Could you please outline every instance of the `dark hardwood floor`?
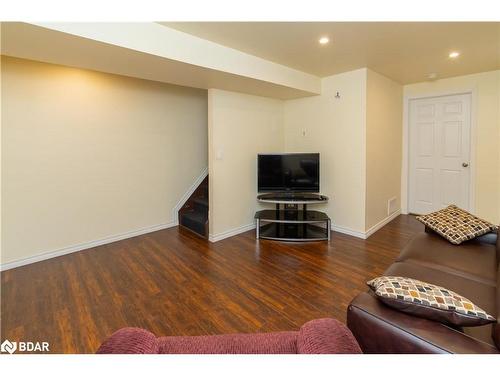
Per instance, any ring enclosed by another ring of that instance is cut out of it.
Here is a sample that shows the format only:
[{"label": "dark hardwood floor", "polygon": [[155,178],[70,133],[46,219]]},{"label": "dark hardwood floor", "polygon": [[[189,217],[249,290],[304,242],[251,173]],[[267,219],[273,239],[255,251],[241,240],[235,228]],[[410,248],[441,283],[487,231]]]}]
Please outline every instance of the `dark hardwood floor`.
[{"label": "dark hardwood floor", "polygon": [[52,353],[93,353],[108,335],[125,326],[135,326],[147,329],[158,335],[198,335],[243,332],[261,332],[296,329],[308,320],[324,317],[334,317],[345,322],[347,304],[359,293],[367,289],[364,282],[384,272],[415,233],[424,229],[412,216],[402,215],[365,240],[333,232],[331,242],[295,243],[256,241],[252,231],[213,244],[185,230],[173,228],[152,233],[10,270],[1,273],[1,340],[49,341]]}]

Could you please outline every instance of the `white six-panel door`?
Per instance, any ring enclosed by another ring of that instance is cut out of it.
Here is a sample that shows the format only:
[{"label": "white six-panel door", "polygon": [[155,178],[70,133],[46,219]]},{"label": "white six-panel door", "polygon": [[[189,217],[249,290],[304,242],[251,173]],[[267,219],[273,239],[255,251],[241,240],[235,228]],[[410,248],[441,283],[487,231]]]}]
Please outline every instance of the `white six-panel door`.
[{"label": "white six-panel door", "polygon": [[470,183],[470,140],[471,118],[471,95],[467,94],[455,95],[410,100],[409,109],[409,209],[410,213],[423,214],[438,210],[450,204],[454,204],[466,210],[470,209],[469,195]]}]

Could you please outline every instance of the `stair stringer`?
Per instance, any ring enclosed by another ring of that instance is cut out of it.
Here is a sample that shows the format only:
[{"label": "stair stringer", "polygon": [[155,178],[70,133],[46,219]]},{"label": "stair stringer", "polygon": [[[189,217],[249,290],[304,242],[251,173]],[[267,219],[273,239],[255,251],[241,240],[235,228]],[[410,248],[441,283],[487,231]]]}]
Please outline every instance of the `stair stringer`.
[{"label": "stair stringer", "polygon": [[184,194],[176,205],[172,210],[172,218],[175,225],[179,225],[179,212],[186,203],[191,196],[208,175],[208,167],[206,167],[197,178],[195,181]]}]

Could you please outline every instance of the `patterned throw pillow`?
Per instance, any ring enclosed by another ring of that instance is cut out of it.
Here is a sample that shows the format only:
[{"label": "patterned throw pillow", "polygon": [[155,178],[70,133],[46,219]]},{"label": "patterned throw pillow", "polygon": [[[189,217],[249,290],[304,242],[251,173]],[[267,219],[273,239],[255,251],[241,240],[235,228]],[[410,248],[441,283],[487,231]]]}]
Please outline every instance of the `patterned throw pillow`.
[{"label": "patterned throw pillow", "polygon": [[451,205],[443,209],[426,215],[417,216],[417,219],[429,228],[439,234],[450,242],[457,245],[461,243],[492,231],[499,227],[477,217],[462,209],[454,205]]},{"label": "patterned throw pillow", "polygon": [[496,322],[496,319],[477,306],[469,300],[448,289],[409,278],[392,276],[379,277],[367,282],[367,283],[381,301],[390,306],[406,313],[433,320],[458,326],[478,326]]}]

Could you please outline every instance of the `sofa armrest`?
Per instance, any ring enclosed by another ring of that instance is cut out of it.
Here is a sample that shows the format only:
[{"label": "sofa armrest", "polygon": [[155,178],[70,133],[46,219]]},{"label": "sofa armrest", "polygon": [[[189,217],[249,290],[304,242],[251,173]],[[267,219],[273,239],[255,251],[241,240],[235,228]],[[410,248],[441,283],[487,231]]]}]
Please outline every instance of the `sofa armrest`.
[{"label": "sofa armrest", "polygon": [[97,350],[97,354],[158,354],[158,340],[152,333],[144,329],[127,327],[128,328],[123,328],[117,331],[107,339],[105,341]]},{"label": "sofa armrest", "polygon": [[353,333],[365,353],[390,354],[437,354],[446,353],[479,354],[483,353],[492,354],[498,354],[499,350],[495,346],[489,345],[441,323],[413,316],[384,305],[370,292],[358,295],[351,303],[348,308],[347,319],[347,325]]},{"label": "sofa armrest", "polygon": [[300,354],[361,354],[362,352],[355,338],[346,326],[334,319],[327,318],[325,319],[319,319],[308,322],[301,327],[297,340],[297,352]]}]

